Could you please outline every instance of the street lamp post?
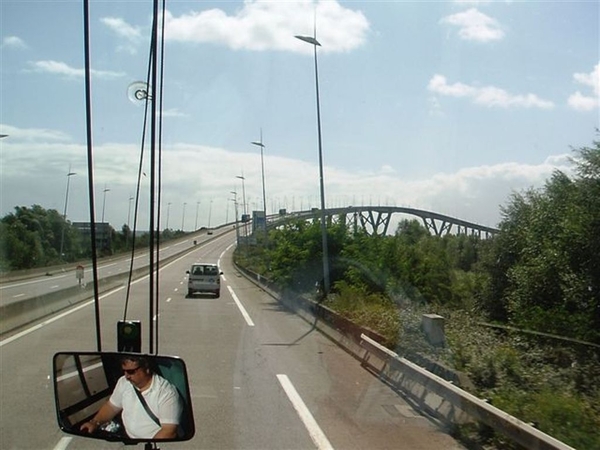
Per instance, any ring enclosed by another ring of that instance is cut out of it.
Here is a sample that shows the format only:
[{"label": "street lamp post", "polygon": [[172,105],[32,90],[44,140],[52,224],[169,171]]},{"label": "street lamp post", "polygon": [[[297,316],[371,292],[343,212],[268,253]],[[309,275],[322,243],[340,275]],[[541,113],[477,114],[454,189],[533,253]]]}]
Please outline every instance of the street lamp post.
[{"label": "street lamp post", "polygon": [[319,93],[318,74],[317,47],[322,45],[316,40],[316,29],[314,37],[306,36],[294,36],[298,39],[313,45],[314,49],[315,82],[316,88],[317,123],[318,133],[318,144],[319,164],[320,186],[321,214],[322,247],[323,259],[323,287],[325,296],[329,291],[330,286],[329,273],[328,248],[327,241],[327,234],[325,208],[325,200],[324,183],[323,166],[322,143]]},{"label": "street lamp post", "polygon": [[187,203],[185,201],[183,204],[182,219],[182,223],[181,230],[184,231],[185,213]]},{"label": "street lamp post", "polygon": [[130,228],[130,221],[132,205],[132,200],[133,202],[134,198],[135,197],[131,196],[130,195],[129,200],[128,216],[127,223],[127,227]]},{"label": "street lamp post", "polygon": [[195,230],[198,230],[198,216],[200,201],[199,202],[198,200],[196,209],[195,224]]},{"label": "street lamp post", "polygon": [[106,193],[110,191],[110,189],[106,188],[106,184],[105,187],[103,191],[103,203],[102,214],[102,218],[101,223],[104,223],[105,210],[106,198]]},{"label": "street lamp post", "polygon": [[103,191],[103,198],[102,217],[101,221],[102,225],[102,245],[104,248],[108,248],[108,244],[109,234],[108,229],[104,224],[105,211],[106,197],[106,193],[110,191],[111,190],[107,188],[105,183],[105,187]]},{"label": "street lamp post", "polygon": [[247,239],[247,222],[248,218],[247,211],[246,203],[245,188],[245,178],[242,174],[241,176],[237,176],[235,177],[242,180],[243,200],[243,212],[244,216],[243,218],[244,234],[246,241]]},{"label": "street lamp post", "polygon": [[132,203],[135,197],[131,196],[129,198],[128,216],[127,223],[127,227],[126,244],[128,245],[129,244],[130,234],[132,238],[132,234],[130,226],[130,222],[132,206]]},{"label": "street lamp post", "polygon": [[211,220],[211,216],[212,206],[213,201],[211,198],[209,205],[208,225],[208,229],[210,229]]},{"label": "street lamp post", "polygon": [[166,227],[165,229],[169,230],[169,223],[170,207],[172,203],[170,201],[167,205],[167,212],[166,223]]},{"label": "street lamp post", "polygon": [[233,191],[229,191],[234,195],[234,199],[229,199],[234,202],[235,218],[236,239],[236,244],[239,245],[239,237],[238,216],[238,209],[237,196],[237,192]]},{"label": "street lamp post", "polygon": [[[266,201],[265,177],[264,163],[264,159],[263,155],[264,151],[264,145],[262,141],[262,130],[261,128],[260,137],[260,141],[253,141],[252,144],[260,147],[261,153],[261,157],[262,179],[262,184],[263,206],[264,221],[265,241],[267,238],[267,224]],[[266,241],[265,244],[266,246]]]},{"label": "street lamp post", "polygon": [[67,175],[67,181],[65,199],[64,211],[63,216],[63,220],[61,236],[60,252],[60,256],[62,259],[64,244],[64,237],[66,224],[67,210],[69,192],[70,182],[70,177],[77,174],[75,172],[71,172],[71,168],[69,165],[69,169]]}]

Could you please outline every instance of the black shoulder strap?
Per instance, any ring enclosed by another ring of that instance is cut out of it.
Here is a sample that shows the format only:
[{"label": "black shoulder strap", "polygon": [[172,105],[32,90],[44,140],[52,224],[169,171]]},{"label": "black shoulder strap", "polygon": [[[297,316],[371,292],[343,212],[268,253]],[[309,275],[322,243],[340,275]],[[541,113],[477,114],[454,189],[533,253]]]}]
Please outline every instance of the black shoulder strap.
[{"label": "black shoulder strap", "polygon": [[159,420],[156,416],[151,410],[147,404],[143,396],[140,392],[139,390],[134,387],[133,388],[137,396],[145,410],[151,419],[160,427],[161,425]]}]

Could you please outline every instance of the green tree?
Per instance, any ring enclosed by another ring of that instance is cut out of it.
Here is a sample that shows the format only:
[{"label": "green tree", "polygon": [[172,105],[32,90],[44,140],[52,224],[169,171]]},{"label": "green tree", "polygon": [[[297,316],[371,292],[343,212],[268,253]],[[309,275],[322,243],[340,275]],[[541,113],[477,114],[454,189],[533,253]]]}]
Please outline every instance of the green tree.
[{"label": "green tree", "polygon": [[301,290],[311,289],[316,281],[322,278],[322,267],[319,263],[322,254],[321,247],[321,238],[320,224],[316,222],[309,223],[301,219],[287,224],[280,228],[270,233],[269,240],[278,243],[269,250],[268,255],[270,265],[271,279],[283,286]]},{"label": "green tree", "polygon": [[507,321],[517,326],[600,342],[600,142],[594,142],[594,146],[580,149],[574,159],[576,175],[573,179],[557,170],[541,189],[528,191],[512,196],[507,206],[502,209],[503,218],[499,233],[481,265],[490,275],[480,304],[493,320]]},{"label": "green tree", "polygon": [[15,207],[15,212],[8,214],[1,219],[2,229],[0,236],[0,256],[3,270],[15,270],[42,267],[67,261],[73,261],[84,254],[80,233],[54,209],[47,210],[38,205],[34,205],[30,208],[26,207]]}]

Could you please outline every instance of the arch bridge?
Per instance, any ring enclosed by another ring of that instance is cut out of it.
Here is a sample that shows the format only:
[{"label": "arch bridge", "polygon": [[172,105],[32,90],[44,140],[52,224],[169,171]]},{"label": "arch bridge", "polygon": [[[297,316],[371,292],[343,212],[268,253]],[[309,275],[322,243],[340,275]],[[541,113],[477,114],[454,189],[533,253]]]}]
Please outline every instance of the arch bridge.
[{"label": "arch bridge", "polygon": [[[388,233],[393,214],[401,214],[417,216],[421,219],[426,229],[437,236],[442,236],[449,233],[458,234],[474,235],[483,238],[488,238],[498,233],[498,229],[471,222],[430,211],[407,207],[373,206],[351,206],[339,208],[330,208],[325,210],[326,219],[328,223],[344,223],[349,226],[361,227],[371,235],[384,235]],[[303,211],[269,217],[269,226],[277,226],[283,223],[299,219],[318,220],[321,216],[321,209],[314,208],[309,211]]]}]

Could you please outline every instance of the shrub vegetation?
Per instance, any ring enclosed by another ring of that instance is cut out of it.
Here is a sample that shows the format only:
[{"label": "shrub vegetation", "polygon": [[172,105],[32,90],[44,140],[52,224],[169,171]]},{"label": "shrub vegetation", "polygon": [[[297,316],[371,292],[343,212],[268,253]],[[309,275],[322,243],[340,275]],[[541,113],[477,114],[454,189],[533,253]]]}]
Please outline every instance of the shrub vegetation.
[{"label": "shrub vegetation", "polygon": [[[498,232],[491,240],[465,235],[433,236],[415,220],[401,221],[394,235],[384,236],[371,235],[343,220],[328,226],[331,290],[324,303],[354,322],[381,333],[387,346],[401,354],[424,352],[469,375],[474,393],[509,413],[576,448],[600,448],[600,276],[600,140],[592,145],[573,151],[574,176],[556,171],[542,188],[513,194],[503,208]],[[238,262],[264,275],[283,287],[312,294],[322,278],[321,232],[319,222],[296,220],[270,231],[267,244],[236,252]],[[447,346],[443,349],[430,348],[420,332],[420,319],[423,312],[442,314],[446,319]],[[515,444],[505,441],[484,426],[475,430],[463,429],[457,431],[480,446],[491,448],[516,448]],[[573,340],[585,341],[593,345],[578,344]]]}]

